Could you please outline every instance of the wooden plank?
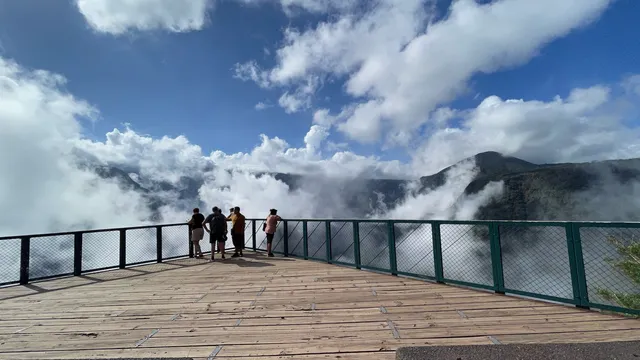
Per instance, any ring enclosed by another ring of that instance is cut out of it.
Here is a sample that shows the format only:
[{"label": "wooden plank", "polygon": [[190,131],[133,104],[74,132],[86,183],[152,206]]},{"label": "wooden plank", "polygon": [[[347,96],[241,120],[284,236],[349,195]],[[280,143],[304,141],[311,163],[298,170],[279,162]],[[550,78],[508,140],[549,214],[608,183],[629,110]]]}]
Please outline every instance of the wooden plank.
[{"label": "wooden plank", "polygon": [[217,347],[216,358],[244,359],[265,356],[286,359],[330,359],[345,358],[390,359],[398,345],[462,345],[519,342],[553,342],[559,339],[601,341],[606,334],[623,339],[636,339],[640,330],[640,321],[557,305],[375,273],[298,260],[272,260],[263,256],[248,256],[242,261],[258,261],[274,265],[267,267],[238,267],[231,259],[211,264],[197,260],[182,260],[166,264],[155,264],[80,277],[37,282],[31,289],[19,286],[0,288],[0,326],[0,358],[16,359],[92,357],[189,357],[207,359]]}]

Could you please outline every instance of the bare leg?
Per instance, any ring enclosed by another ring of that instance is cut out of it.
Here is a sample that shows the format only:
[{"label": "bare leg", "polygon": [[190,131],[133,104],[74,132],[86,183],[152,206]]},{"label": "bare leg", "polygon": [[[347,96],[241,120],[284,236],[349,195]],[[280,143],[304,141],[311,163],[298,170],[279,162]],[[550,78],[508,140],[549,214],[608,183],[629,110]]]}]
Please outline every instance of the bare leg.
[{"label": "bare leg", "polygon": [[201,257],[203,256],[202,251],[200,246],[199,241],[198,241],[194,243],[195,247],[196,258],[197,257]]},{"label": "bare leg", "polygon": [[220,250],[221,256],[224,260],[225,256],[225,243],[223,242],[218,242],[218,249]]}]

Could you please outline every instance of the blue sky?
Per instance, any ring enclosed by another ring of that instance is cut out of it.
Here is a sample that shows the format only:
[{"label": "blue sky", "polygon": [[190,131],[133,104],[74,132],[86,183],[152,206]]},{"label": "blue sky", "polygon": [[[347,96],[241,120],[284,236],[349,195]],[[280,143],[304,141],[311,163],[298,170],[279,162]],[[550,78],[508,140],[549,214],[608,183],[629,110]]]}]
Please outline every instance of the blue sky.
[{"label": "blue sky", "polygon": [[[221,1],[209,12],[210,22],[200,30],[181,33],[160,30],[137,31],[121,36],[93,31],[72,1],[21,0],[0,2],[0,33],[1,55],[29,68],[47,70],[64,75],[68,79],[67,90],[79,98],[85,99],[101,111],[100,121],[86,127],[85,135],[101,142],[107,132],[128,122],[136,132],[156,137],[186,135],[192,143],[200,145],[205,153],[218,149],[227,153],[248,152],[259,143],[259,134],[282,137],[294,147],[301,147],[316,109],[326,108],[335,113],[354,99],[344,92],[344,76],[333,83],[327,83],[316,92],[309,109],[288,114],[277,104],[283,89],[262,89],[252,82],[234,78],[234,64],[255,60],[263,69],[277,66],[273,54],[282,44],[284,28],[313,29],[319,21],[331,20],[335,14],[309,13],[287,16],[277,4],[248,6],[232,1]],[[640,1],[618,0],[606,9],[595,22],[557,38],[541,48],[538,55],[516,66],[509,66],[488,74],[475,74],[468,81],[469,90],[442,104],[459,109],[475,108],[486,96],[496,95],[502,98],[549,101],[556,95],[566,97],[573,88],[617,83],[630,74],[639,73],[640,43],[637,37],[637,16],[640,12]],[[409,159],[408,151],[401,147],[383,151],[382,143],[366,144],[348,140],[340,131],[332,131],[328,138],[335,142],[348,142],[351,150],[362,155],[376,155],[386,159]],[[275,106],[259,111],[253,107],[263,100]],[[440,2],[437,6],[442,17],[451,2]]]}]

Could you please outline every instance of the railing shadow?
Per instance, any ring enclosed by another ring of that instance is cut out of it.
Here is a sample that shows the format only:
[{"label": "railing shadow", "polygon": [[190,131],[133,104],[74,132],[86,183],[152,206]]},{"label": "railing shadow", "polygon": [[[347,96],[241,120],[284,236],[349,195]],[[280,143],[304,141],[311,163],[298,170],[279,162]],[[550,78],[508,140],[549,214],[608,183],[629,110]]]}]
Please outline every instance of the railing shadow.
[{"label": "railing shadow", "polygon": [[[188,258],[181,258],[160,263],[143,264],[134,268],[116,269],[85,273],[81,275],[40,281],[22,285],[14,285],[5,287],[5,289],[16,288],[25,288],[35,291],[32,293],[24,294],[20,294],[4,297],[0,296],[0,301],[16,299],[46,293],[83,287],[94,284],[126,279],[132,279],[151,274],[156,274],[181,268],[209,265],[207,253],[203,259]],[[248,258],[252,260],[246,260],[242,258],[228,258],[221,260],[219,254],[216,254],[216,263],[227,265],[235,265],[239,267],[263,267],[276,266],[273,264],[255,260],[258,259],[266,259],[264,255],[255,253],[245,253],[243,258]],[[86,282],[52,288],[48,288],[43,285],[55,284],[56,282],[65,281],[78,281],[80,280],[89,280]],[[282,258],[269,258],[269,260],[278,259]]]}]

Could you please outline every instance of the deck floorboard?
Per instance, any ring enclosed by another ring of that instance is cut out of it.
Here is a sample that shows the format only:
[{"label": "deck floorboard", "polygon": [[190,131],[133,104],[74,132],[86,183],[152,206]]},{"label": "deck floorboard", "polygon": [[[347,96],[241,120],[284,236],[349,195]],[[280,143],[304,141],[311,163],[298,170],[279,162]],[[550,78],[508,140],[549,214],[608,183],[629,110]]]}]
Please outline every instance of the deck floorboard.
[{"label": "deck floorboard", "polygon": [[205,260],[187,259],[33,283],[26,286],[13,286],[0,289],[0,359],[52,359],[134,357],[191,357],[195,359],[249,359],[266,355],[274,359],[395,359],[394,351],[400,346],[439,345],[489,345],[519,343],[559,343],[621,341],[640,340],[640,320],[514,297],[335,266],[318,262],[287,258],[269,258],[261,254],[248,253],[246,257],[209,263]]}]

